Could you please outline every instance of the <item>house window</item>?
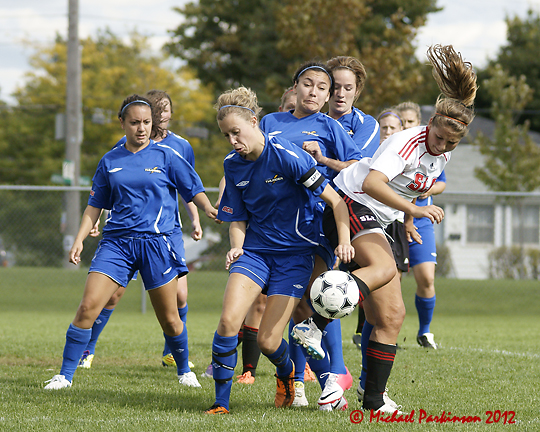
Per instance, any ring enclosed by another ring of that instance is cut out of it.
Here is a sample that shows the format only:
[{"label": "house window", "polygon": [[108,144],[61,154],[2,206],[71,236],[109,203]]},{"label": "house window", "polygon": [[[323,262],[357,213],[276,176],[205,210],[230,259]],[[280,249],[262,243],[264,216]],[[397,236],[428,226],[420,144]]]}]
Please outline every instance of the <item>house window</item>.
[{"label": "house window", "polygon": [[512,209],[512,243],[517,244],[525,243],[532,244],[539,244],[539,215],[540,211],[539,206],[514,206]]},{"label": "house window", "polygon": [[494,207],[489,205],[467,205],[467,242],[472,243],[494,243]]}]

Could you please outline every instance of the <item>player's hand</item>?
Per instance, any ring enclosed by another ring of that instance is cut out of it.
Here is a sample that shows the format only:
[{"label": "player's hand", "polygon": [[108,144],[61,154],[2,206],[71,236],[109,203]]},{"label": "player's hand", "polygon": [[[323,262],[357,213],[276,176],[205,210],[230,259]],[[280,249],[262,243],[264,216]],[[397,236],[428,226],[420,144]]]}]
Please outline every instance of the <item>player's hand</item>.
[{"label": "player's hand", "polygon": [[355,255],[355,250],[353,246],[349,244],[341,244],[336,247],[336,248],[334,252],[337,257],[344,263],[348,263],[352,261]]},{"label": "player's hand", "polygon": [[74,263],[72,264],[78,265],[81,261],[81,260],[80,256],[83,249],[83,245],[82,242],[76,240],[73,245],[69,253],[69,262]]},{"label": "player's hand", "polygon": [[207,217],[215,221],[216,223],[221,224],[222,222],[221,220],[217,219],[218,211],[216,208],[209,206],[205,211],[205,215],[206,213]]},{"label": "player's hand", "polygon": [[96,223],[92,229],[91,230],[90,229],[89,236],[94,237],[98,237],[100,233],[99,229],[99,225],[100,221],[99,218]]},{"label": "player's hand", "polygon": [[316,141],[304,141],[303,144],[302,148],[313,157],[317,162],[321,162],[324,157],[322,153],[318,142]]},{"label": "player's hand", "polygon": [[196,222],[192,222],[192,227],[191,238],[196,241],[198,241],[202,239],[203,231],[201,226],[199,222],[198,221]]},{"label": "player's hand", "polygon": [[226,270],[228,270],[231,264],[235,262],[242,254],[243,256],[243,249],[239,248],[232,248],[227,252],[226,257],[226,262],[225,266]]},{"label": "player's hand", "polygon": [[411,210],[411,215],[416,218],[421,218],[426,217],[430,219],[432,223],[441,223],[444,217],[444,210],[438,206],[432,205],[423,207],[415,206],[412,212]]}]

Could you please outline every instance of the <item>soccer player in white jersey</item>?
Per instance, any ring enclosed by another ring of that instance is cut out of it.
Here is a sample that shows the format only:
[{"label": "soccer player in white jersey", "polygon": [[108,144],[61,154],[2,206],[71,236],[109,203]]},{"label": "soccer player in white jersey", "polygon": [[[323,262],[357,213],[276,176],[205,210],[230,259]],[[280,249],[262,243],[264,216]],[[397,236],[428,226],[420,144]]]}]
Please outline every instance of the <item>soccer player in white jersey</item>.
[{"label": "soccer player in white jersey", "polygon": [[216,392],[214,405],[205,412],[209,414],[228,414],[230,395],[236,360],[237,334],[249,309],[261,292],[267,293],[267,301],[260,325],[257,340],[262,353],[276,366],[277,389],[274,403],[276,407],[289,407],[294,399],[294,365],[290,358],[288,344],[283,338],[283,332],[307,287],[313,267],[313,253],[318,244],[320,233],[320,214],[316,209],[318,197],[322,198],[334,212],[338,235],[338,244],[335,250],[336,256],[348,263],[354,255],[349,238],[348,213],[344,202],[317,169],[315,160],[303,150],[284,138],[265,134],[259,128],[258,115],[260,111],[255,93],[243,86],[223,93],[216,104],[218,125],[234,150],[224,159],[225,188],[219,207],[219,219],[231,222],[229,232],[231,248],[226,257],[226,267],[230,272],[224,295],[222,314],[213,340],[212,351],[213,376]]},{"label": "soccer player in white jersey", "polygon": [[[450,46],[434,45],[428,49],[427,56],[433,67],[433,74],[443,95],[438,98],[434,114],[427,126],[406,130],[393,135],[382,144],[371,159],[366,158],[341,171],[334,180],[349,208],[351,228],[351,242],[356,251],[354,262],[360,267],[351,272],[359,287],[360,299],[365,302],[367,318],[376,323],[367,348],[367,377],[363,400],[363,408],[392,413],[399,408],[394,402],[385,397],[385,389],[393,364],[396,351],[396,342],[405,314],[399,279],[389,243],[382,230],[398,217],[400,211],[417,218],[426,217],[433,223],[440,223],[444,216],[443,209],[433,205],[418,207],[412,201],[417,197],[429,190],[437,180],[449,159],[452,151],[468,131],[468,126],[474,117],[473,104],[477,89],[476,76],[470,63],[464,62],[461,56]],[[321,332],[317,325],[320,321],[311,318],[294,327],[293,331],[296,339],[309,345],[320,344]],[[325,209],[325,233],[331,242],[335,244],[330,211]],[[413,228],[409,233],[413,239],[420,239]]]},{"label": "soccer player in white jersey", "polygon": [[[332,180],[339,171],[362,158],[362,153],[341,123],[320,111],[331,98],[334,90],[334,80],[331,72],[325,64],[318,62],[307,62],[298,67],[293,77],[294,87],[297,97],[294,111],[267,114],[261,121],[261,129],[270,135],[284,137],[309,153],[316,159],[319,168],[328,180]],[[309,363],[323,390],[318,402],[322,410],[330,409],[334,400],[342,398],[343,390],[352,387],[352,378],[344,363],[342,350],[340,321],[336,320],[327,327],[325,334],[325,343],[321,350],[329,351],[330,356],[320,361],[312,358]],[[298,366],[295,377],[296,393],[294,406],[308,406],[308,401],[305,395],[303,367],[305,363],[305,354],[302,347],[294,343],[290,344],[293,359]],[[333,267],[335,259],[325,238],[321,236],[321,245],[316,252],[314,269],[310,283],[323,272]],[[307,299],[302,301],[293,316],[295,322],[299,322],[311,315],[312,310]],[[343,408],[348,404],[344,398],[339,404]],[[324,203],[320,200],[320,210],[323,211]],[[309,299],[309,286],[305,296]]]},{"label": "soccer player in white jersey", "polygon": [[187,349],[187,333],[178,313],[177,304],[177,279],[183,272],[175,225],[177,220],[177,192],[188,202],[193,201],[209,218],[216,219],[217,212],[206,197],[200,178],[188,162],[177,152],[168,146],[157,143],[150,139],[153,130],[159,132],[159,120],[153,121],[153,108],[149,100],[138,95],[133,95],[124,100],[119,113],[120,122],[126,134],[126,144],[107,152],[100,161],[94,177],[87,208],[83,214],[79,230],[69,254],[70,260],[75,265],[79,264],[84,240],[96,223],[102,209],[110,210],[103,236],[91,264],[83,296],[75,317],[67,331],[61,371],[46,384],[45,389],[53,390],[71,387],[74,373],[91,336],[93,324],[100,312],[119,287],[125,287],[136,271],[139,271],[149,295],[166,340],[175,357],[180,372],[179,381],[185,385],[199,386],[195,376],[179,353]]}]

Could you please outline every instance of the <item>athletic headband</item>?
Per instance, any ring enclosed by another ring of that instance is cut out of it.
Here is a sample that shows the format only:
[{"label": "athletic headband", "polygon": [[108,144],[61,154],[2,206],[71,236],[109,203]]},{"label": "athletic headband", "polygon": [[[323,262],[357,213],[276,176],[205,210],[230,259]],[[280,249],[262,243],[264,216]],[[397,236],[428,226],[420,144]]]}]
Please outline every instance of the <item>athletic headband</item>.
[{"label": "athletic headband", "polygon": [[379,116],[378,120],[382,119],[384,117],[389,115],[393,115],[395,117],[399,120],[401,125],[402,125],[402,120],[398,115],[391,111],[386,111]]},{"label": "athletic headband", "polygon": [[236,107],[245,109],[250,111],[251,112],[256,116],[255,112],[249,108],[243,106],[237,105],[224,105],[217,111],[220,111],[225,108],[228,107]]},{"label": "athletic headband", "polygon": [[150,104],[148,102],[141,100],[136,100],[127,104],[123,107],[121,111],[120,116],[122,116],[126,108],[133,104],[137,103],[141,103],[146,105],[150,107],[151,108]]},{"label": "athletic headband", "polygon": [[331,82],[332,85],[334,81],[332,77],[326,69],[320,66],[316,65],[311,65],[313,66],[309,66],[304,69],[297,75],[297,79],[306,71],[310,69],[318,69],[322,71],[327,74]]},{"label": "athletic headband", "polygon": [[439,113],[435,113],[435,115],[437,115],[453,120],[466,126],[468,126],[468,124],[462,121],[455,118],[444,115]]}]

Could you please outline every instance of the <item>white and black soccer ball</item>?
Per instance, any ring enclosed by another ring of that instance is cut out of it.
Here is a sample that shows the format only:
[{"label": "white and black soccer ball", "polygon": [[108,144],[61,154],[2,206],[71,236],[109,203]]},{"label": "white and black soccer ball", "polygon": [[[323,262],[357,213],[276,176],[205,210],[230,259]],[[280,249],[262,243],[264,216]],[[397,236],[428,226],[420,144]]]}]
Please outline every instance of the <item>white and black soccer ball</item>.
[{"label": "white and black soccer ball", "polygon": [[345,272],[337,270],[331,270],[322,274],[315,279],[312,285],[310,293],[311,302],[314,308],[321,316],[331,319],[337,319],[345,317],[353,312],[359,300],[359,290],[357,285],[351,275]]}]

